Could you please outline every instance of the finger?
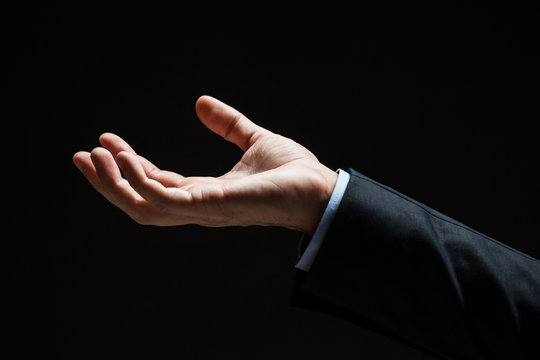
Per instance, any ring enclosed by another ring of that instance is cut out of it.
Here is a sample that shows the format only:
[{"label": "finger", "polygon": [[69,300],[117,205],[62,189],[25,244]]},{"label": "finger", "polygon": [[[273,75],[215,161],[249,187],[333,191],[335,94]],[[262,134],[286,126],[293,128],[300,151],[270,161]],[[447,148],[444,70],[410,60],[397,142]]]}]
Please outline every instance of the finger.
[{"label": "finger", "polygon": [[[126,151],[135,155],[137,155],[133,148],[123,139],[117,135],[112,133],[106,132],[99,137],[99,141],[102,146],[108,150],[112,154],[113,158],[116,158],[117,154],[123,151]],[[151,172],[159,169],[153,164],[148,160],[141,156],[140,157],[141,162],[146,172]]]},{"label": "finger", "polygon": [[[160,225],[163,221],[163,213],[150,204],[134,191],[125,179],[119,179],[116,183],[108,178],[115,178],[115,174],[107,174],[110,164],[101,164],[112,161],[106,158],[106,149],[93,150],[92,154],[84,151],[78,152],[72,157],[75,164],[96,190],[112,203],[118,207],[138,223],[145,224],[153,224]],[[103,179],[108,181],[102,181],[98,174],[101,174]]]},{"label": "finger", "polygon": [[255,124],[248,119],[235,109],[212,97],[208,96],[201,96],[196,103],[196,113],[200,120],[211,130],[225,139],[239,146],[244,152],[251,147],[261,135],[269,133],[269,131]]},{"label": "finger", "polygon": [[100,181],[101,185],[101,193],[111,202],[126,212],[131,213],[135,207],[139,206],[143,199],[129,184],[126,180],[122,178],[120,171],[110,152],[103,148],[96,148],[91,152],[90,157]]},{"label": "finger", "polygon": [[131,153],[136,154],[133,148],[124,140],[119,136],[109,132],[107,132],[100,135],[99,140],[100,144],[108,150],[109,150],[114,157],[121,151],[127,151]]},{"label": "finger", "polygon": [[90,153],[85,151],[80,151],[75,153],[73,157],[73,161],[75,165],[95,189],[100,192],[102,191],[102,187],[101,182],[97,173],[94,165],[92,162]]},{"label": "finger", "polygon": [[114,186],[122,177],[118,167],[111,154],[108,150],[98,147],[91,151],[90,157],[92,162],[96,169],[98,175],[104,188],[110,188]]},{"label": "finger", "polygon": [[170,187],[166,187],[158,181],[149,177],[146,173],[138,157],[130,152],[124,151],[118,154],[116,159],[129,183],[138,194],[151,203],[156,203],[167,206],[189,201],[190,197],[189,193],[181,189]]},{"label": "finger", "polygon": [[110,151],[115,160],[119,152],[125,151],[132,154],[137,155],[145,172],[148,177],[158,181],[166,187],[174,186],[180,182],[184,177],[180,175],[172,172],[161,170],[151,162],[142,156],[138,155],[130,145],[120,137],[112,133],[104,133],[98,138],[103,147]]},{"label": "finger", "polygon": [[[177,187],[185,177],[181,175],[170,171],[158,170],[154,170],[156,171],[146,172],[146,173],[149,178],[157,181],[167,188],[170,187]],[[139,159],[141,162],[141,158],[139,155]]]}]

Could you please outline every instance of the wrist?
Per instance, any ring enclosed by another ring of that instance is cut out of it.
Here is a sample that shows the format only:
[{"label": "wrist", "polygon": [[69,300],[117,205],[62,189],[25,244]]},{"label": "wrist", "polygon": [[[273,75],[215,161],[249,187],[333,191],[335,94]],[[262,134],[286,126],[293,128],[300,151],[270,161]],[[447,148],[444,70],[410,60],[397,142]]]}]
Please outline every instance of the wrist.
[{"label": "wrist", "polygon": [[314,193],[312,198],[314,201],[306,213],[309,215],[303,231],[310,235],[313,235],[317,228],[325,211],[333,192],[337,182],[338,177],[338,173],[321,164],[318,170],[320,178],[318,181],[314,182]]}]

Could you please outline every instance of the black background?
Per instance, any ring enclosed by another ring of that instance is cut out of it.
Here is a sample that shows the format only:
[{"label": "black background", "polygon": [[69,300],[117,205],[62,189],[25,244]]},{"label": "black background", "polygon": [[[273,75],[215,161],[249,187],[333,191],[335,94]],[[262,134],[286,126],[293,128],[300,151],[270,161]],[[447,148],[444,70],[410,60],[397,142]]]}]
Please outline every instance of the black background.
[{"label": "black background", "polygon": [[242,155],[238,149],[207,130],[195,117],[194,102],[202,94],[212,95],[235,107],[262,126],[302,143],[332,169],[351,167],[521,251],[540,259],[540,240],[536,231],[540,209],[537,133],[534,126],[538,119],[538,11],[525,3],[477,5],[470,2],[449,5],[401,4],[356,5],[352,2],[307,3],[303,6],[276,6],[259,0],[233,5],[223,2],[133,2],[125,7],[76,2],[69,5],[20,3],[16,7],[3,5],[2,20],[6,120],[13,126],[5,129],[4,141],[6,170],[8,209],[7,225],[14,225],[17,231],[5,237],[2,275],[6,281],[7,313],[16,317],[5,326],[14,337],[18,357],[39,359],[186,358],[325,359],[329,358],[428,359],[425,355],[338,319],[289,306],[300,233],[278,228],[234,228],[212,229],[195,226],[163,228],[139,226],[94,191],[70,161],[74,152],[98,147],[97,138],[104,131],[117,132],[158,166],[187,175],[219,175],[231,168]]}]

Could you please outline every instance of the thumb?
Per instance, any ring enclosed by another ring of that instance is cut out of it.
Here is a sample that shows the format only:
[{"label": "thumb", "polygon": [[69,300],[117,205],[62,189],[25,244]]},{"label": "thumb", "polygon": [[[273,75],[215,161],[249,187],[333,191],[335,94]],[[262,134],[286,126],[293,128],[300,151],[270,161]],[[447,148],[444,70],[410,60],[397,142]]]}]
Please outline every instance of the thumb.
[{"label": "thumb", "polygon": [[261,135],[269,133],[269,131],[253,123],[238,111],[230,106],[210,96],[201,96],[197,101],[195,106],[197,115],[204,125],[217,134],[240,147],[244,152],[251,147]]}]

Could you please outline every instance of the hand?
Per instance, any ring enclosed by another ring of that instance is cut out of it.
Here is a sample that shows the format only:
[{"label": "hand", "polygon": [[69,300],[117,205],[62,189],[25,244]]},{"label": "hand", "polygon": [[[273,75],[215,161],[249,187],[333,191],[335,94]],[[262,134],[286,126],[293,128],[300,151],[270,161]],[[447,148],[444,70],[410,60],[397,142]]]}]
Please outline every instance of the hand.
[{"label": "hand", "polygon": [[319,162],[311,152],[292,140],[273,133],[255,124],[233,108],[209,96],[203,96],[196,102],[196,112],[201,121],[211,130],[240,147],[245,152],[239,162],[227,173],[219,177],[185,177],[176,173],[159,169],[144,157],[138,155],[126,142],[116,135],[107,132],[99,137],[102,147],[96,147],[91,153],[80,151],[72,157],[75,164],[97,191],[139,223],[164,226],[188,224],[197,224],[205,226],[261,225],[280,226],[313,234],[323,214],[337,180],[337,174]]}]

